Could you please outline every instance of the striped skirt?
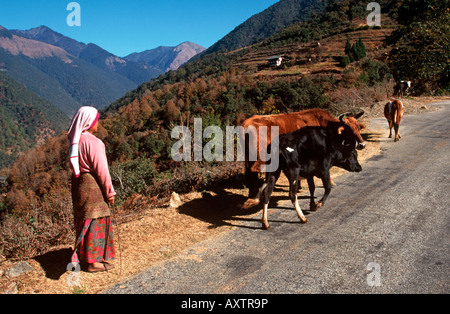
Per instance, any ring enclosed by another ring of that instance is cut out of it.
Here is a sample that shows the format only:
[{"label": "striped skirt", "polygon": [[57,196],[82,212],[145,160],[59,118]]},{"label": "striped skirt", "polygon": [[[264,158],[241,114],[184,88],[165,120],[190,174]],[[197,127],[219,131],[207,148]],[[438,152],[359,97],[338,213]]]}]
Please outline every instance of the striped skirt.
[{"label": "striped skirt", "polygon": [[72,263],[79,264],[81,262],[89,263],[102,262],[115,259],[115,251],[112,226],[110,217],[102,217],[104,218],[92,219],[75,219],[76,239],[75,248],[71,260]]}]

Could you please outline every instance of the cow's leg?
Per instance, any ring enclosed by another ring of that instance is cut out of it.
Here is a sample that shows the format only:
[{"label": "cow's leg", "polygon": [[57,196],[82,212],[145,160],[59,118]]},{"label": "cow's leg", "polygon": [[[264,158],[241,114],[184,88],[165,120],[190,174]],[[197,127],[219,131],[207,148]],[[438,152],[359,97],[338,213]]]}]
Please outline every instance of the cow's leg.
[{"label": "cow's leg", "polygon": [[335,185],[336,187],[336,184],[332,178],[330,178],[331,185],[334,187]]},{"label": "cow's leg", "polygon": [[298,191],[300,191],[302,189],[301,184],[302,177],[300,175],[298,178],[299,183],[298,186]]},{"label": "cow's leg", "polygon": [[298,197],[296,193],[295,195],[295,199],[294,202],[293,202],[298,215],[302,223],[307,223],[307,220],[303,213],[301,209],[298,201]]},{"label": "cow's leg", "polygon": [[314,195],[315,191],[314,177],[307,177],[310,194],[310,209],[311,211],[315,211],[321,206],[318,206],[318,203],[315,203],[315,199]]},{"label": "cow's leg", "polygon": [[317,208],[323,207],[331,191],[332,186],[331,185],[329,172],[326,172],[323,178],[322,179],[323,185],[325,189],[325,192],[321,200],[316,204]]},{"label": "cow's leg", "polygon": [[400,140],[399,131],[399,126],[398,124],[394,124],[395,135],[395,139],[394,141],[396,142]]},{"label": "cow's leg", "polygon": [[247,196],[251,199],[256,199],[259,191],[260,185],[258,174],[257,172],[252,172],[250,168],[247,168],[245,172],[245,182],[247,186],[249,189],[249,196]]},{"label": "cow's leg", "polygon": [[392,133],[393,123],[390,121],[388,121],[389,125],[389,131],[390,129],[389,138],[392,138]]},{"label": "cow's leg", "polygon": [[268,214],[268,203],[266,204],[265,202],[264,206],[262,220],[262,227],[265,231],[266,230],[270,229],[270,225],[269,225],[267,216]]},{"label": "cow's leg", "polygon": [[298,199],[297,190],[298,192],[299,178],[299,169],[294,169],[296,170],[291,170],[291,172],[288,176],[290,187],[289,196],[295,208],[298,215],[298,216],[303,223],[304,223],[308,222],[302,211],[299,204]]},{"label": "cow's leg", "polygon": [[276,183],[280,175],[280,170],[275,171],[277,172],[271,173],[267,173],[266,183],[263,186],[261,190],[261,197],[265,198],[264,199],[264,206],[262,220],[262,228],[266,230],[270,229],[270,226],[268,222],[268,208],[272,192],[273,192]]}]

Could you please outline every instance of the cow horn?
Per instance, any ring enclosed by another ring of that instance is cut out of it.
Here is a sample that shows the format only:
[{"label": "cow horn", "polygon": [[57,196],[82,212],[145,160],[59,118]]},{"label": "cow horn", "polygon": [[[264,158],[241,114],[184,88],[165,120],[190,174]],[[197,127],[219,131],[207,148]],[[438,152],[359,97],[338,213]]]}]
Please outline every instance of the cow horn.
[{"label": "cow horn", "polygon": [[359,119],[360,117],[364,115],[364,113],[366,112],[362,111],[361,112],[355,115],[354,116],[355,119]]},{"label": "cow horn", "polygon": [[346,113],[341,114],[339,117],[338,117],[341,122],[344,123],[345,123],[344,120],[345,119],[347,118],[352,114],[348,112]]}]

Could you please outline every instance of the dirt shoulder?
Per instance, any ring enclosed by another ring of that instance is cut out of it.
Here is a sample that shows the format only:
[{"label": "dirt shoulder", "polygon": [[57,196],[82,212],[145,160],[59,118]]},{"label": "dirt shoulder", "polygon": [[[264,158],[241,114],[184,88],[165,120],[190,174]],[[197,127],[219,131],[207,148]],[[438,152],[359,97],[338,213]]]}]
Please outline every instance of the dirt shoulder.
[{"label": "dirt shoulder", "polygon": [[[162,262],[175,256],[194,244],[232,229],[235,223],[244,218],[251,218],[259,222],[261,211],[260,205],[243,211],[242,206],[246,200],[246,190],[241,188],[229,188],[222,186],[209,191],[198,192],[181,195],[179,200],[172,199],[173,206],[167,205],[146,210],[142,215],[115,227],[116,251],[115,269],[106,273],[91,274],[84,272],[80,273],[81,287],[73,287],[67,283],[73,273],[65,270],[72,251],[72,246],[55,247],[53,251],[27,261],[33,270],[16,277],[7,277],[7,271],[18,262],[5,261],[0,264],[0,293],[52,294],[99,293],[109,287],[135,275],[155,264]],[[380,152],[380,138],[385,137],[387,132],[387,124],[385,129],[376,130],[366,129],[362,131],[367,143],[366,149],[358,153],[361,164]],[[450,99],[450,97],[405,99],[406,114],[415,114],[438,110],[435,106],[426,105],[431,102]],[[382,117],[384,101],[369,107],[366,113],[369,118]],[[281,202],[287,201],[288,181],[282,177],[277,184],[279,188],[275,193],[282,197]],[[333,178],[343,174],[344,170],[335,168],[332,172]],[[302,193],[308,193],[305,182]]]}]

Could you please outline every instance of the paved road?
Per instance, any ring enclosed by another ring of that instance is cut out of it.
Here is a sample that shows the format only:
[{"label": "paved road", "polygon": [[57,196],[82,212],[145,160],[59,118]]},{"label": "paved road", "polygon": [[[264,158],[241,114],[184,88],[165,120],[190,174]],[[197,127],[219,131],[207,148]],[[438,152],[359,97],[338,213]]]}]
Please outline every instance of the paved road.
[{"label": "paved road", "polygon": [[[268,231],[260,230],[260,216],[240,221],[241,226],[212,239],[197,244],[173,259],[155,266],[132,279],[110,288],[106,293],[306,293],[450,293],[450,102],[440,104],[445,108],[437,112],[414,116],[405,116],[401,128],[402,140],[396,144],[390,139],[382,139],[382,154],[374,157],[363,165],[363,172],[345,174],[336,180],[337,186],[332,192],[325,207],[308,216],[308,224],[300,224],[291,203],[270,210],[269,219],[272,229]],[[384,119],[375,119],[372,126],[388,129]],[[306,209],[309,201],[301,198],[300,205]],[[323,190],[319,189],[316,194],[320,196]]]}]

